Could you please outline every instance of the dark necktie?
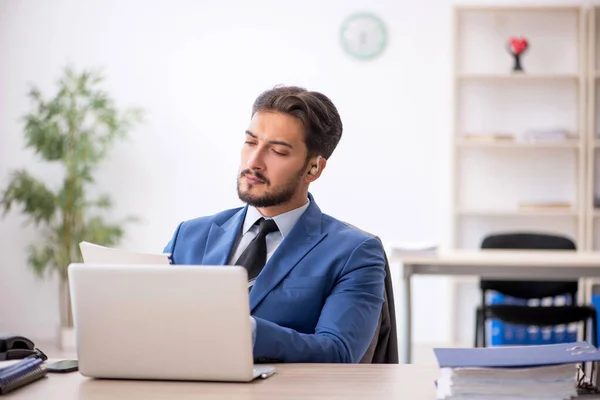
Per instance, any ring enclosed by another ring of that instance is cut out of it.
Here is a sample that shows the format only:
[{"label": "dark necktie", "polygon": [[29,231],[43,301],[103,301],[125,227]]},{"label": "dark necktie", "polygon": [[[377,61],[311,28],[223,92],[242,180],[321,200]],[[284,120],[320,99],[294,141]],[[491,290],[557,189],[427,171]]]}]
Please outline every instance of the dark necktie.
[{"label": "dark necktie", "polygon": [[267,252],[266,243],[266,235],[279,230],[274,220],[262,218],[256,222],[259,224],[259,231],[256,237],[252,240],[236,262],[235,265],[240,265],[246,268],[248,272],[248,279],[251,280],[256,278],[266,263]]}]

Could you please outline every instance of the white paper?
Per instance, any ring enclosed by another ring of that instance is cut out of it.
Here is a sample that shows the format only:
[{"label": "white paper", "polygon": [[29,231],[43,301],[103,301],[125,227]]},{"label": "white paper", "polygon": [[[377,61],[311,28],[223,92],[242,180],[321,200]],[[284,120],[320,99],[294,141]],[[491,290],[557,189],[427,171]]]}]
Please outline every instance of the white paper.
[{"label": "white paper", "polygon": [[89,264],[145,264],[166,265],[171,264],[170,258],[170,254],[164,253],[160,254],[136,253],[102,246],[87,242],[81,242],[79,245],[81,253],[83,258],[83,262]]},{"label": "white paper", "polygon": [[400,257],[408,255],[436,255],[438,248],[437,243],[433,242],[391,242],[386,244],[386,252],[389,257]]},{"label": "white paper", "polygon": [[0,369],[8,367],[21,361],[21,359],[15,359],[17,360],[12,360],[0,361]]},{"label": "white paper", "polygon": [[446,400],[472,399],[481,400],[515,400],[519,399],[556,400],[570,399],[577,395],[576,384],[577,366],[573,364],[565,364],[526,368],[441,368],[439,377],[437,381],[437,389],[436,398]]}]

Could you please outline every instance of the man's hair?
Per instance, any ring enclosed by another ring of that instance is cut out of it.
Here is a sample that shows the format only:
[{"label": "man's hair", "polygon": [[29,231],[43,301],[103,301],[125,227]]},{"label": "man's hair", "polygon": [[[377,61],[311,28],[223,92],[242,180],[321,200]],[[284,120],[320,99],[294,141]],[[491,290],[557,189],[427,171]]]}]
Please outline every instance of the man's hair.
[{"label": "man's hair", "polygon": [[252,109],[252,116],[259,111],[277,111],[293,116],[300,120],[305,130],[305,141],[308,151],[308,157],[320,155],[326,159],[330,157],[341,138],[343,128],[341,119],[336,108],[330,99],[321,93],[307,90],[303,88],[292,86],[280,86],[264,92],[255,100]]}]

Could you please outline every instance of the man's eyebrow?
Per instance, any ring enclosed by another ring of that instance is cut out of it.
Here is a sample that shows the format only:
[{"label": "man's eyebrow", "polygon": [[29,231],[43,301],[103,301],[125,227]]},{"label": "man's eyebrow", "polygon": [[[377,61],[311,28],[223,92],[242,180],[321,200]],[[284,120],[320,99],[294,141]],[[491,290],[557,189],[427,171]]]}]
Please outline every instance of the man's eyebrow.
[{"label": "man's eyebrow", "polygon": [[[271,144],[281,145],[291,148],[289,149],[293,149],[293,146],[290,144],[286,142],[277,140],[273,140],[268,142]],[[254,138],[258,138],[257,137],[255,134],[248,130],[246,130],[245,133],[250,136]]]}]

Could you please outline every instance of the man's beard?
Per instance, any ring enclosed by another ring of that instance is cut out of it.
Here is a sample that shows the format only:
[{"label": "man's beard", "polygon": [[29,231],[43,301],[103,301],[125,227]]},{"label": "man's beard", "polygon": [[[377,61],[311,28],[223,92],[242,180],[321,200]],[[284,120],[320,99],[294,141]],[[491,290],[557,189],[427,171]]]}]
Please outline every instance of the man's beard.
[{"label": "man's beard", "polygon": [[237,181],[237,191],[239,199],[251,206],[259,208],[278,206],[289,202],[293,197],[298,189],[302,177],[304,168],[302,168],[300,173],[296,174],[294,179],[276,191],[258,196],[253,196],[247,192],[242,194],[240,187],[240,181],[247,174],[251,176],[254,176],[263,181],[268,188],[271,182],[259,172],[253,172],[249,169],[242,171]]}]

